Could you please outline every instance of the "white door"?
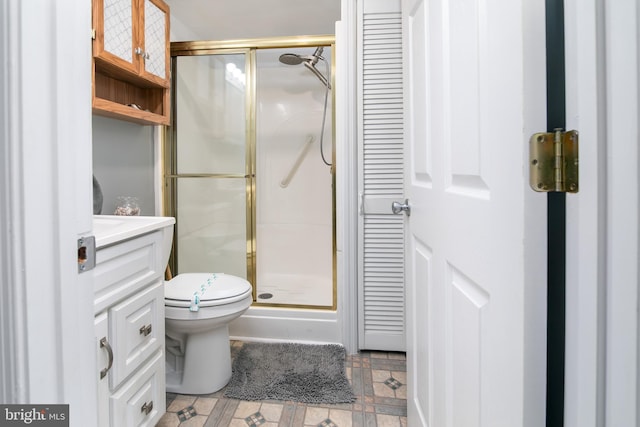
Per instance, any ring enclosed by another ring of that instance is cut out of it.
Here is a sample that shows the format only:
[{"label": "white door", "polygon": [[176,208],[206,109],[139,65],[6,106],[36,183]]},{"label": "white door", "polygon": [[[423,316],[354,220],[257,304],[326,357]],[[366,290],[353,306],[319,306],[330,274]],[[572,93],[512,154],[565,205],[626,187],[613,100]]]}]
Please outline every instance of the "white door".
[{"label": "white door", "polygon": [[405,187],[411,210],[407,220],[407,294],[408,426],[510,427],[544,425],[545,373],[546,217],[546,196],[528,189],[528,139],[533,132],[545,130],[544,1],[402,0],[404,40],[406,155]]},{"label": "white door", "polygon": [[[57,2],[8,0],[0,8],[0,90],[0,157],[3,163],[0,174],[0,297],[2,304],[0,311],[0,403],[69,404],[71,426],[95,425],[97,375],[94,349],[93,272],[78,273],[78,239],[92,234],[91,131],[91,79],[87,65],[91,56],[91,40],[87,36],[91,15],[91,2],[80,0]],[[40,70],[38,78],[33,78],[33,70]],[[24,55],[38,50],[38,55]]]},{"label": "white door", "polygon": [[404,222],[402,217],[393,215],[390,208],[392,201],[404,198],[403,174],[404,164],[403,159],[404,143],[403,139],[402,30],[400,0],[366,0],[359,3],[358,16],[358,76],[359,121],[358,128],[358,191],[360,196],[358,229],[359,259],[358,299],[359,303],[359,349],[401,351],[406,351],[405,319],[404,234]]}]

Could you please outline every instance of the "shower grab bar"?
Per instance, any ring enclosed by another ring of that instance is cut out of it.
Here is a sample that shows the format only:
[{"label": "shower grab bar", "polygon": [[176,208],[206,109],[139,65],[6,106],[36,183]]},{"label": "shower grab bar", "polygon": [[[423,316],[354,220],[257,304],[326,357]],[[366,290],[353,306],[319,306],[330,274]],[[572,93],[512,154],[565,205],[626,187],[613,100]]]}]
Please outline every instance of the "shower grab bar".
[{"label": "shower grab bar", "polygon": [[280,185],[282,188],[286,188],[289,184],[306,155],[315,139],[315,138],[312,134],[308,135],[305,144],[301,148],[294,163],[293,164],[289,172],[281,182]]}]

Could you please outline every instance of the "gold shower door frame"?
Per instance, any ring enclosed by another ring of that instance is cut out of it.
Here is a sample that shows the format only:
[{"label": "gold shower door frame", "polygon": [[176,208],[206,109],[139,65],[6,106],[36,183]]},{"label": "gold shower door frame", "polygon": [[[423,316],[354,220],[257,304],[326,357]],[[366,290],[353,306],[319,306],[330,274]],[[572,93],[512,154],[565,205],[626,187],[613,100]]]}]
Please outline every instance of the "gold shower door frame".
[{"label": "gold shower door frame", "polygon": [[[335,38],[332,34],[321,36],[311,36],[213,41],[171,42],[172,94],[171,99],[171,123],[162,135],[163,179],[164,177],[163,207],[165,215],[176,217],[176,226],[174,230],[174,244],[169,262],[170,271],[177,271],[177,231],[179,224],[177,213],[177,182],[179,178],[246,178],[246,256],[247,278],[253,286],[253,305],[272,307],[305,308],[332,310],[337,309],[337,274],[336,266],[337,248],[336,239],[335,144],[335,116],[332,121],[332,165],[331,169],[332,193],[332,306],[266,303],[257,301],[256,201],[256,50],[260,49],[328,46],[332,48],[331,74],[329,78],[334,88],[333,76],[335,69]],[[245,161],[245,175],[225,174],[177,174],[177,126],[175,121],[176,95],[175,72],[178,56],[204,56],[221,54],[244,54],[246,59],[245,64],[246,85],[245,104],[246,111],[245,126],[246,132]],[[332,90],[332,105],[335,105],[335,96]]]}]

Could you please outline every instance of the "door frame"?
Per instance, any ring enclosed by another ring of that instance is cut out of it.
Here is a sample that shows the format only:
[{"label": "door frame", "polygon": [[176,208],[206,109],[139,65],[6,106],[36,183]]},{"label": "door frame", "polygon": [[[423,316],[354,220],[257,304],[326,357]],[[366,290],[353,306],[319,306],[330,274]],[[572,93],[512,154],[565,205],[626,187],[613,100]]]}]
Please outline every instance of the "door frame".
[{"label": "door frame", "polygon": [[639,43],[640,6],[633,0],[566,0],[567,68],[567,128],[580,130],[580,193],[567,199],[567,331],[565,425],[569,427],[636,425],[639,418],[637,406],[639,364],[638,343],[638,263],[631,260],[639,260],[638,218],[639,180],[638,164],[639,78]]},{"label": "door frame", "polygon": [[338,328],[342,343],[349,354],[356,354],[358,350],[358,223],[358,200],[357,187],[358,183],[357,126],[357,89],[358,85],[357,66],[357,1],[341,0],[341,21],[336,23],[335,101],[335,128],[336,166],[335,170],[336,188],[336,256]]},{"label": "door frame", "polygon": [[580,192],[567,198],[567,251],[566,280],[567,303],[566,308],[565,402],[564,419],[566,427],[592,427],[604,425],[604,353],[606,296],[605,292],[606,252],[606,145],[605,104],[601,101],[605,94],[604,55],[604,29],[603,0],[565,0],[565,43],[567,83],[566,87],[567,129],[577,129],[580,133]]},{"label": "door frame", "polygon": [[638,78],[640,6],[633,0],[566,0],[567,72],[571,85],[567,87],[567,127],[580,130],[580,194],[568,198],[567,211],[567,361],[565,423],[568,427],[636,425],[639,417],[636,403],[639,397],[638,384],[638,286],[639,276],[637,260],[640,255],[638,237],[638,129],[639,113]]}]

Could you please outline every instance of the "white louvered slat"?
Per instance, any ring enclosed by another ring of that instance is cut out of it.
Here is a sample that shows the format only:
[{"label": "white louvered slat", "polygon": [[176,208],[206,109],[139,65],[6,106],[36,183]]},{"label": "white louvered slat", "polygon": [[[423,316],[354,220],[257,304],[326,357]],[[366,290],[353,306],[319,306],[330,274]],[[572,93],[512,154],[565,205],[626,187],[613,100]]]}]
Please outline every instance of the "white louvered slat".
[{"label": "white louvered slat", "polygon": [[403,87],[401,14],[399,10],[383,13],[379,9],[374,13],[363,12],[361,24],[360,76],[360,128],[361,140],[359,145],[360,175],[359,190],[363,197],[362,201],[360,223],[360,281],[359,286],[360,302],[360,347],[364,349],[401,351],[405,350],[404,325],[404,217],[399,215],[393,215],[390,208],[392,200],[402,200],[404,192],[403,165]]}]

